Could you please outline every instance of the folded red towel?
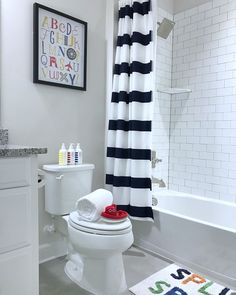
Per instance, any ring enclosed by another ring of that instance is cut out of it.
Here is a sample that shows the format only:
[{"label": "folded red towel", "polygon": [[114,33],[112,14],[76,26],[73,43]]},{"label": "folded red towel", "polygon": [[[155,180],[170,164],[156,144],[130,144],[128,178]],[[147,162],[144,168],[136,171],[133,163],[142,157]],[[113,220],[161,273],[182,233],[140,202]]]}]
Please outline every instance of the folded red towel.
[{"label": "folded red towel", "polygon": [[109,219],[123,219],[127,217],[128,215],[129,214],[125,211],[121,210],[117,210],[117,206],[116,204],[112,204],[112,205],[106,207],[104,212],[102,212],[101,216]]},{"label": "folded red towel", "polygon": [[117,211],[117,205],[113,204],[111,205],[106,207],[105,209],[105,213],[106,213],[110,214],[115,215]]}]

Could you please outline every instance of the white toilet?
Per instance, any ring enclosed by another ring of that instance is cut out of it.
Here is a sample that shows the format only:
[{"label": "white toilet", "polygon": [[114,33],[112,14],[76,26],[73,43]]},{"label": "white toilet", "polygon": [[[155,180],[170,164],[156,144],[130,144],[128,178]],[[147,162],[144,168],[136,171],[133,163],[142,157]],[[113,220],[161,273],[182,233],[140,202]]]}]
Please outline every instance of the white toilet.
[{"label": "white toilet", "polygon": [[124,269],[122,254],[125,251],[132,245],[133,241],[132,225],[129,219],[121,222],[111,223],[100,220],[96,222],[88,222],[79,220],[77,212],[75,211],[75,202],[81,197],[91,192],[92,180],[94,165],[90,164],[84,164],[73,166],[45,165],[42,167],[46,173],[45,178],[46,183],[45,188],[45,210],[52,215],[63,215],[63,219],[67,221],[68,227],[68,238],[70,246],[69,260],[65,267],[65,271],[68,277],[77,284],[88,291],[97,295],[113,295],[122,294],[127,288]]}]

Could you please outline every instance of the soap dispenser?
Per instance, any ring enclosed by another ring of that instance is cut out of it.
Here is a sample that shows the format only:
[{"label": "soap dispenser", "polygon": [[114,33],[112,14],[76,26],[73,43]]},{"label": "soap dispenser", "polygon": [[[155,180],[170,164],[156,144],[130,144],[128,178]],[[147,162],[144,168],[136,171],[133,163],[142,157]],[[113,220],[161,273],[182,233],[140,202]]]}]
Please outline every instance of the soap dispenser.
[{"label": "soap dispenser", "polygon": [[74,145],[75,144],[71,143],[68,150],[67,157],[67,164],[70,165],[75,165],[75,152]]},{"label": "soap dispenser", "polygon": [[75,151],[75,164],[77,165],[82,164],[83,160],[83,153],[81,148],[80,147],[80,143],[77,143],[77,145]]},{"label": "soap dispenser", "polygon": [[67,150],[64,143],[62,143],[61,149],[59,151],[59,164],[60,166],[64,166],[67,165]]}]

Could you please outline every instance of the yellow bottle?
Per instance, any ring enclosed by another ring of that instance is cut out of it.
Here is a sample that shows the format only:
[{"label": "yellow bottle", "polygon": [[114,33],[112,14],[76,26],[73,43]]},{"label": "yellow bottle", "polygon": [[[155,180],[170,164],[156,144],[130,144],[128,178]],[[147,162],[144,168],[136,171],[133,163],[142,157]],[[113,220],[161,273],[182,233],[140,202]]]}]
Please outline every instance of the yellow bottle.
[{"label": "yellow bottle", "polygon": [[63,143],[60,150],[59,151],[59,165],[62,166],[66,166],[67,164],[67,151],[64,143]]}]

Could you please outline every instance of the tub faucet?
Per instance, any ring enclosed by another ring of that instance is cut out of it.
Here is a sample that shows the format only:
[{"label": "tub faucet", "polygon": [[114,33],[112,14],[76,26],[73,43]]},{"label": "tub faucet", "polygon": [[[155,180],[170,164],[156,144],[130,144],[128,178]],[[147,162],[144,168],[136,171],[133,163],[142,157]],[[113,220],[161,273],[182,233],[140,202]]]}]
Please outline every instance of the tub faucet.
[{"label": "tub faucet", "polygon": [[152,177],[152,182],[153,184],[157,183],[158,184],[160,188],[165,188],[166,186],[165,181],[164,183],[163,179],[159,179],[154,177]]},{"label": "tub faucet", "polygon": [[158,159],[157,156],[157,152],[156,151],[152,151],[151,154],[151,156],[152,168],[156,168],[157,164],[162,162],[162,159]]}]

